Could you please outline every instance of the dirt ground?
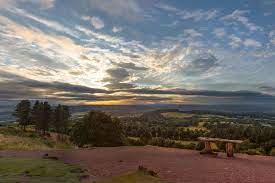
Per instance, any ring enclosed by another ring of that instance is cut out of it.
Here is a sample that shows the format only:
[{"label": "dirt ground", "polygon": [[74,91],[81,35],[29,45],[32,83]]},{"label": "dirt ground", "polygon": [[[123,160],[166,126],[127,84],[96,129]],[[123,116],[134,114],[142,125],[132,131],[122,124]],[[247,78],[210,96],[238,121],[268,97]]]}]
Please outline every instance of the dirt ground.
[{"label": "dirt ground", "polygon": [[142,165],[157,172],[160,178],[172,183],[257,183],[275,183],[275,157],[255,156],[251,156],[242,154],[238,154],[233,158],[227,158],[224,154],[220,154],[216,157],[204,155],[200,155],[198,151],[146,146],[147,147],[112,147],[88,149],[63,150],[49,151],[0,151],[0,156],[38,157],[40,157],[47,152],[51,156],[56,156],[60,159],[68,163],[77,163],[88,169],[91,175],[91,180],[97,180],[112,176],[119,175],[126,172],[136,170],[139,165]]}]

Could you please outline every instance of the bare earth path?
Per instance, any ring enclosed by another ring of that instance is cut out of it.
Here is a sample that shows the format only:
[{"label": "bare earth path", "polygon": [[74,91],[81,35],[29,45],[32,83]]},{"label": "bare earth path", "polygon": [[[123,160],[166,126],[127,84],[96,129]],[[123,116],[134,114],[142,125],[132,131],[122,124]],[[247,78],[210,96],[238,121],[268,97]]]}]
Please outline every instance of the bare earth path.
[{"label": "bare earth path", "polygon": [[137,169],[138,165],[142,165],[157,172],[159,176],[163,179],[173,183],[202,183],[200,182],[209,183],[275,183],[275,157],[254,156],[250,156],[242,154],[237,154],[235,158],[228,159],[223,155],[215,157],[201,155],[196,151],[168,148],[152,147],[148,146],[146,147],[123,147],[101,148],[97,148],[89,150],[85,149],[71,150],[49,151],[45,152],[38,151],[25,151],[21,152],[11,151],[0,151],[0,156],[41,157],[44,153],[48,153],[52,156],[57,156],[62,160],[69,163],[77,163],[89,169],[92,176],[93,180],[101,179]]}]

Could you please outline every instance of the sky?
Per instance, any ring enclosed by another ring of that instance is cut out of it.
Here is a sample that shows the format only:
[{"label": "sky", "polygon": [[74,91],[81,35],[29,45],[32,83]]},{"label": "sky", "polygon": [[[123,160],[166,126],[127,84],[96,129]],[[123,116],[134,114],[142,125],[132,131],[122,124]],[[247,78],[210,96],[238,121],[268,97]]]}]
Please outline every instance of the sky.
[{"label": "sky", "polygon": [[6,102],[25,99],[54,101],[71,104],[103,105],[136,104],[275,104],[275,0],[203,0],[149,0],[0,0],[0,102]]}]

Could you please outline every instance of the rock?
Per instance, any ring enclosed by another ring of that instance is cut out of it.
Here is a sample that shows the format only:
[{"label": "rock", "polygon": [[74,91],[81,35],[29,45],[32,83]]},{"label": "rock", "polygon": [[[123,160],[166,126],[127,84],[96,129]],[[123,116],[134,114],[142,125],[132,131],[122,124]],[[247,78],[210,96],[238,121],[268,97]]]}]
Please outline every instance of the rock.
[{"label": "rock", "polygon": [[49,156],[49,154],[47,153],[45,154],[44,154],[42,158],[45,159],[58,160],[58,157],[53,156]]},{"label": "rock", "polygon": [[152,176],[157,177],[157,173],[152,170],[148,170],[147,168],[140,165],[138,168],[139,171],[141,171],[146,174]]}]

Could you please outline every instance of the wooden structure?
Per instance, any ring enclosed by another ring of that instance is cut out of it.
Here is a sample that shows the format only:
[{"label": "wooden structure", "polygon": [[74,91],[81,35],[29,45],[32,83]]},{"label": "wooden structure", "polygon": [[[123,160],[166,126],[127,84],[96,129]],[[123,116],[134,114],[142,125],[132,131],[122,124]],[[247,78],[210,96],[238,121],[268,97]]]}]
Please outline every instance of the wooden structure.
[{"label": "wooden structure", "polygon": [[233,140],[217,138],[200,137],[199,136],[198,140],[204,142],[205,146],[205,147],[201,152],[201,154],[214,154],[211,148],[211,147],[210,143],[212,142],[216,143],[217,142],[222,142],[226,143],[226,152],[228,157],[233,157],[234,155],[234,144],[239,144],[243,142],[244,141],[238,140]]}]

